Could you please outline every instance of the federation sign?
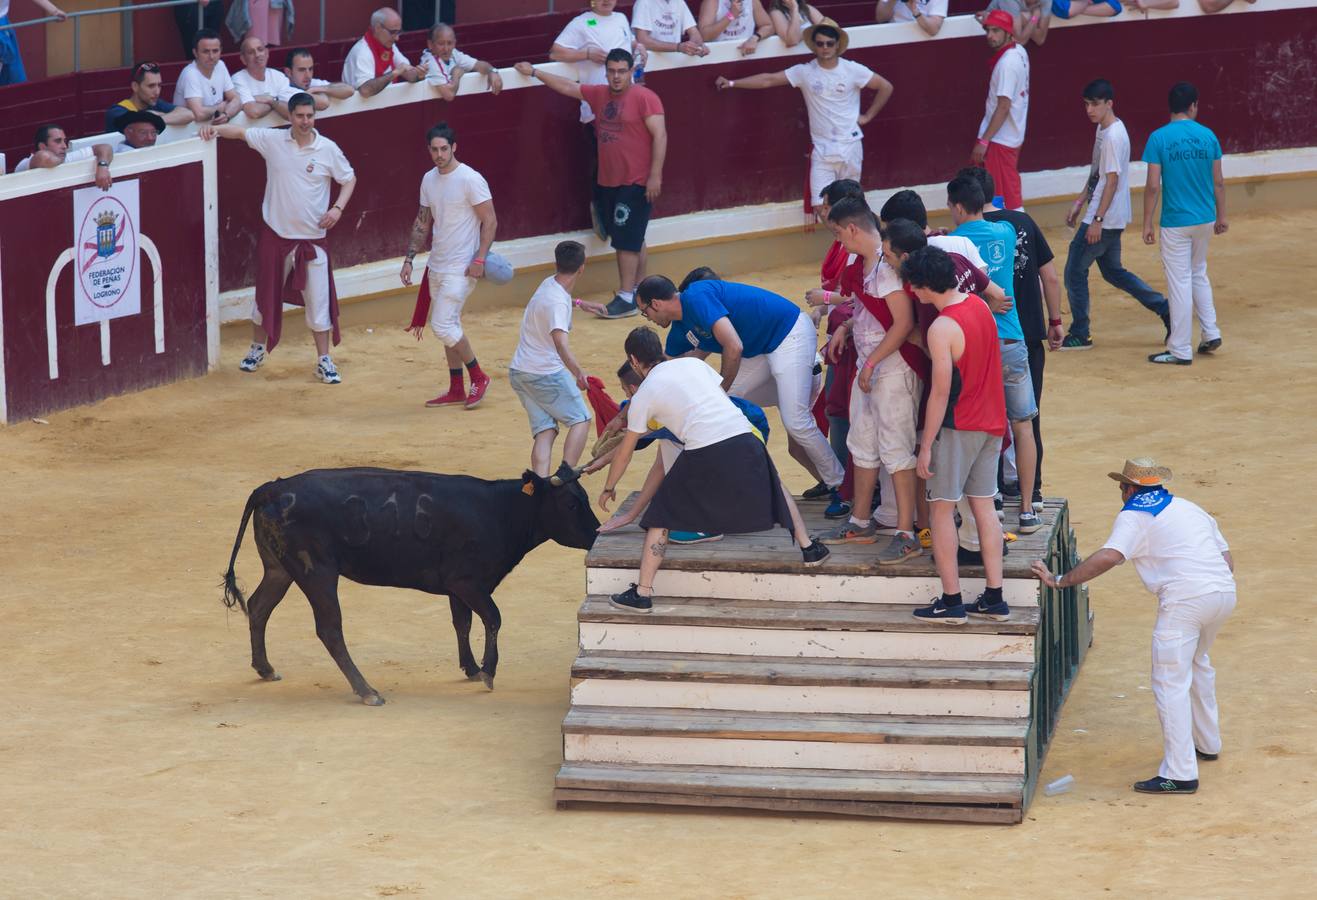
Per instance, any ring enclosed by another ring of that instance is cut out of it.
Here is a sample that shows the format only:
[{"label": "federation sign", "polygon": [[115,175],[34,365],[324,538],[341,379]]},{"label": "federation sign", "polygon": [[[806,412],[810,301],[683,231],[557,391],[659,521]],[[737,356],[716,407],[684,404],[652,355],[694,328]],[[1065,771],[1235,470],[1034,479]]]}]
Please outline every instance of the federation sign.
[{"label": "federation sign", "polygon": [[141,311],[140,284],[139,221],[139,181],[115,182],[108,192],[92,187],[75,191],[73,196],[75,324],[79,326],[137,314]]}]

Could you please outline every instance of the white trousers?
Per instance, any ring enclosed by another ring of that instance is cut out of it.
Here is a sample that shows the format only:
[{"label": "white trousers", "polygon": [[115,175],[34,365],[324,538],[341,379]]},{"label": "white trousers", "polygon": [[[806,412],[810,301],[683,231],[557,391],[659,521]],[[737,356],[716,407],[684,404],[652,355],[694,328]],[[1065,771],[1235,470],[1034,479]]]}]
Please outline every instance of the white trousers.
[{"label": "white trousers", "polygon": [[[307,264],[306,286],[303,291],[303,300],[307,327],[313,332],[327,332],[332,330],[332,323],[329,305],[329,270],[327,257],[321,248],[315,247],[315,259]],[[285,258],[281,280],[281,284],[286,280],[294,264],[295,251],[291,251]],[[262,324],[262,317],[259,309],[253,307],[252,322],[258,326]]]},{"label": "white trousers", "polygon": [[1234,591],[1213,593],[1160,605],[1152,639],[1152,689],[1163,733],[1164,757],[1159,770],[1159,777],[1175,780],[1194,780],[1199,777],[1195,746],[1206,753],[1220,753],[1221,746],[1214,670],[1210,663],[1208,652],[1220,628],[1237,604]]},{"label": "white trousers", "polygon": [[1163,228],[1161,232],[1161,256],[1168,287],[1167,291],[1171,325],[1168,350],[1179,359],[1193,359],[1192,333],[1193,319],[1198,318],[1203,341],[1219,339],[1221,335],[1217,324],[1211,285],[1207,272],[1207,252],[1214,229],[1213,222],[1194,226]]},{"label": "white trousers", "polygon": [[427,269],[427,276],[431,299],[430,327],[445,347],[452,347],[461,341],[464,335],[461,323],[461,314],[466,301],[476,285],[476,280],[463,274],[439,273]]},{"label": "white trousers", "polygon": [[813,399],[817,394],[815,382],[822,379],[814,375],[818,336],[817,328],[808,316],[801,312],[791,331],[772,353],[743,359],[729,393],[764,408],[776,406],[788,435],[803,448],[823,481],[834,488],[844,479],[843,467],[816,423],[811,410]]},{"label": "white trousers", "polygon": [[845,179],[860,181],[863,159],[863,145],[861,141],[855,141],[845,144],[831,146],[821,153],[819,146],[814,146],[810,157],[809,176],[811,202],[816,208],[822,201],[820,196],[823,189],[836,180]]}]

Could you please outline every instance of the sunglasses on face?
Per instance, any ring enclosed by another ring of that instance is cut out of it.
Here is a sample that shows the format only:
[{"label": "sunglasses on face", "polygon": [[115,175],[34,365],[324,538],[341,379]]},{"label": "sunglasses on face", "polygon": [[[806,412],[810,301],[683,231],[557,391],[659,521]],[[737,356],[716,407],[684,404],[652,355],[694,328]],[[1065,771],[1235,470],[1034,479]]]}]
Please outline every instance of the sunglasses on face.
[{"label": "sunglasses on face", "polygon": [[814,42],[815,46],[822,48],[830,48],[836,46],[838,42],[836,40],[826,39],[816,39]]}]

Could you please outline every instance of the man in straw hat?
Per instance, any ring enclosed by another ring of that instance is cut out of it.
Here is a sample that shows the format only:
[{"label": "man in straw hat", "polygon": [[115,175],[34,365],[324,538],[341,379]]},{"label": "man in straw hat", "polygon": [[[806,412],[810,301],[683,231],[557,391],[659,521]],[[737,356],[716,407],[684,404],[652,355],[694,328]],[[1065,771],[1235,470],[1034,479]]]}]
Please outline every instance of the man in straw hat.
[{"label": "man in straw hat", "polygon": [[1135,783],[1134,790],[1147,793],[1194,793],[1198,786],[1198,760],[1216,760],[1221,748],[1213,669],[1207,654],[1220,628],[1236,605],[1233,558],[1215,520],[1195,503],[1171,495],[1164,484],[1171,479],[1171,471],[1150,458],[1127,459],[1121,472],[1108,475],[1119,482],[1123,504],[1105,546],[1057,579],[1040,560],[1032,563],[1033,572],[1049,587],[1066,588],[1085,583],[1130,558],[1147,588],[1158,595],[1159,607],[1152,642],[1152,688],[1163,732],[1164,756],[1157,777]]},{"label": "man in straw hat", "polygon": [[[817,213],[821,193],[826,186],[839,179],[861,180],[863,128],[881,111],[893,93],[892,84],[863,65],[841,58],[848,45],[848,35],[833,19],[824,18],[804,31],[804,41],[815,55],[814,60],[774,73],[762,73],[735,80],[719,76],[714,83],[718,89],[760,89],[790,85],[802,91],[807,109],[812,143],[809,174],[809,195]],[[875,91],[876,95],[866,110],[860,113],[860,93],[866,89]]]}]

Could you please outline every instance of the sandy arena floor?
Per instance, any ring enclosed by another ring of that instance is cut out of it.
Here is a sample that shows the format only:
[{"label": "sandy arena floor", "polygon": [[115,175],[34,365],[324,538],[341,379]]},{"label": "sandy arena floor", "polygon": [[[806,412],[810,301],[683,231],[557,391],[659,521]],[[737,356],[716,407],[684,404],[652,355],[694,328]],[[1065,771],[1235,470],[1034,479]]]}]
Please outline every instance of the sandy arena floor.
[{"label": "sandy arena floor", "polygon": [[[0,897],[735,896],[1049,896],[1312,896],[1317,668],[1306,552],[1315,544],[1309,462],[1317,401],[1316,310],[1301,289],[1310,270],[1312,214],[1239,217],[1210,260],[1226,345],[1188,369],[1151,368],[1143,358],[1160,346],[1161,323],[1094,276],[1095,351],[1049,356],[1045,405],[1046,493],[1070,497],[1083,552],[1100,547],[1118,503],[1106,473],[1127,456],[1152,452],[1176,470],[1175,488],[1218,516],[1239,565],[1240,607],[1216,646],[1226,746],[1220,761],[1205,765],[1197,797],[1135,796],[1128,784],[1154,773],[1161,747],[1147,670],[1154,603],[1128,565],[1093,585],[1097,640],[1065,710],[1042,778],[1076,777],[1071,794],[1037,798],[1021,827],[989,828],[709,812],[556,810],[550,800],[583,584],[582,553],[547,544],[529,557],[496,595],[504,615],[497,691],[463,679],[443,598],[341,583],[349,649],[388,705],[361,706],[315,636],[310,611],[295,587],[269,625],[270,658],[285,680],[262,684],[250,669],[246,620],[221,606],[219,585],[247,494],[264,480],[314,467],[364,464],[511,477],[523,470],[529,451],[524,415],[504,378],[521,312],[472,306],[468,328],[496,383],[479,411],[423,409],[441,379],[440,345],[431,337],[418,346],[393,321],[349,328],[337,357],[346,383],[333,389],[313,382],[310,341],[298,334],[254,377],[236,371],[246,329],[225,329],[222,370],[213,375],[0,430],[0,599],[9,700],[0,737]],[[572,343],[592,373],[615,369],[627,324],[579,318]],[[814,272],[798,266],[743,276],[797,298]],[[1158,287],[1163,279],[1153,251],[1127,239],[1126,262]],[[237,571],[249,591],[261,572],[249,532]],[[774,455],[796,489],[808,480],[786,457],[778,428]],[[1048,231],[1062,263],[1066,233]]]}]

